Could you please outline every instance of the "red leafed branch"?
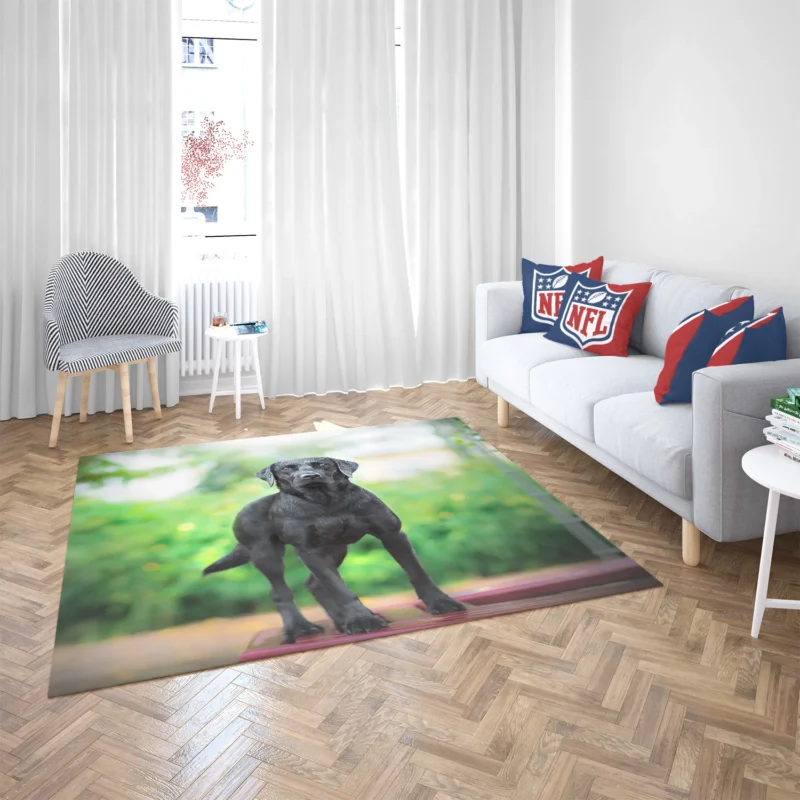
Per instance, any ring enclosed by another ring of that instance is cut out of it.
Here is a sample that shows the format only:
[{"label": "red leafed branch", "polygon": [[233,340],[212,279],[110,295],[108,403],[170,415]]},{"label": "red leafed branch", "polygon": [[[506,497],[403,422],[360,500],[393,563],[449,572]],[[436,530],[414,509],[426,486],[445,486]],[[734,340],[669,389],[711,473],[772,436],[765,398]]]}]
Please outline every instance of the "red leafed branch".
[{"label": "red leafed branch", "polygon": [[182,184],[182,202],[192,201],[192,206],[203,206],[207,200],[209,191],[214,187],[216,179],[220,177],[227,162],[234,159],[243,159],[246,154],[246,149],[253,144],[246,129],[240,139],[226,128],[223,120],[214,121],[207,117],[202,120],[200,134],[190,133],[183,137],[181,166]]}]

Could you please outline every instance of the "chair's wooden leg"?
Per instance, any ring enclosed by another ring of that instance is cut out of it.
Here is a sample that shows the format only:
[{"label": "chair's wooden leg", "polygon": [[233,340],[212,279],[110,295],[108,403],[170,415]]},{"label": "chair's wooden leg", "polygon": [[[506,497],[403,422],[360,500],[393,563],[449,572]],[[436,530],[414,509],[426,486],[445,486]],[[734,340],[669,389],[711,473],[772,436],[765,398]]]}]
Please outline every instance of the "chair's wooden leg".
[{"label": "chair's wooden leg", "polygon": [[81,378],[82,384],[80,413],[79,418],[79,423],[83,423],[87,422],[89,397],[91,382],[91,373],[84,373]]},{"label": "chair's wooden leg", "polygon": [[686,565],[694,567],[698,565],[700,561],[700,549],[702,532],[694,525],[685,519],[682,522],[682,552],[683,560]]},{"label": "chair's wooden leg", "polygon": [[58,382],[49,443],[50,448],[56,447],[58,438],[64,402],[68,379],[68,373],[59,372]]},{"label": "chair's wooden leg", "polygon": [[509,424],[509,402],[499,396],[497,398],[497,421],[499,426],[503,428],[507,428]]},{"label": "chair's wooden leg", "polygon": [[126,363],[119,365],[120,381],[123,407],[123,411],[125,434],[125,440],[128,444],[133,442],[130,387],[129,365]]},{"label": "chair's wooden leg", "polygon": [[155,416],[157,419],[161,419],[162,415],[159,391],[157,371],[157,359],[155,357],[147,359],[147,367],[152,397]]}]

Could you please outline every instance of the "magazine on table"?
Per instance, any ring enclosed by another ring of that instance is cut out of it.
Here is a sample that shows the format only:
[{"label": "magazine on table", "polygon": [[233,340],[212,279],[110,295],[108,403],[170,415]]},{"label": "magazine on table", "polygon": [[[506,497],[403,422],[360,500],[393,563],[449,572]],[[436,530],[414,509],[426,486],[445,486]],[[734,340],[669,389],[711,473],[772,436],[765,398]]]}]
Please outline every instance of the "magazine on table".
[{"label": "magazine on table", "polygon": [[234,323],[230,323],[228,327],[234,331],[239,335],[244,335],[261,333],[265,333],[269,332],[269,328],[266,322],[262,320],[260,321],[253,321]]},{"label": "magazine on table", "polygon": [[770,422],[773,427],[780,428],[793,435],[800,436],[800,421],[780,414],[780,412],[772,412],[774,413],[765,417],[766,421]]},{"label": "magazine on table", "polygon": [[772,398],[770,402],[771,412],[765,419],[772,426],[763,430],[767,441],[778,447],[785,457],[800,464],[800,388],[788,388],[786,396]]},{"label": "magazine on table", "polygon": [[771,408],[775,411],[799,421],[800,421],[800,407],[798,407],[796,400],[788,396],[772,398],[770,402]]},{"label": "magazine on table", "polygon": [[794,459],[800,459],[800,438],[787,436],[781,432],[774,428],[769,428],[765,430],[765,436],[767,441],[779,447],[784,453],[789,455]]},{"label": "magazine on table", "polygon": [[770,440],[772,444],[778,447],[784,457],[796,463],[800,464],[800,451],[787,447],[783,442]]},{"label": "magazine on table", "polygon": [[797,449],[800,454],[800,436],[793,434],[782,428],[776,427],[771,427],[764,430],[765,436],[770,439],[779,441],[789,446]]}]

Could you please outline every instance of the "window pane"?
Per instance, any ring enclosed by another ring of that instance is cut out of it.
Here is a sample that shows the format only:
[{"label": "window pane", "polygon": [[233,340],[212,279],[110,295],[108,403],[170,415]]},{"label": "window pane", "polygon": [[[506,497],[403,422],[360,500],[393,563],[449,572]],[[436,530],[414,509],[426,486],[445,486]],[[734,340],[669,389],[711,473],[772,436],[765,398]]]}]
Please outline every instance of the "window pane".
[{"label": "window pane", "polygon": [[199,60],[201,64],[213,65],[214,61],[213,57],[214,45],[214,39],[198,39],[199,49]]},{"label": "window pane", "polygon": [[194,40],[189,37],[183,37],[182,41],[183,49],[183,53],[182,64],[192,64],[194,61]]}]

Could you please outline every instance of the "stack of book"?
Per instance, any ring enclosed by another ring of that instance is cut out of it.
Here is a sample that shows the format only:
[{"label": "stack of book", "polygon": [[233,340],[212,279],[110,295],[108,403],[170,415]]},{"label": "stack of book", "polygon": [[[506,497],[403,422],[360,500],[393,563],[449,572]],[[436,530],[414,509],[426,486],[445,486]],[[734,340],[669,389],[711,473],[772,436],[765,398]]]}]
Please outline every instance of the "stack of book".
[{"label": "stack of book", "polygon": [[800,463],[800,388],[790,388],[785,397],[772,398],[771,403],[772,413],[765,419],[772,425],[763,431],[768,441],[779,447],[787,458]]}]

